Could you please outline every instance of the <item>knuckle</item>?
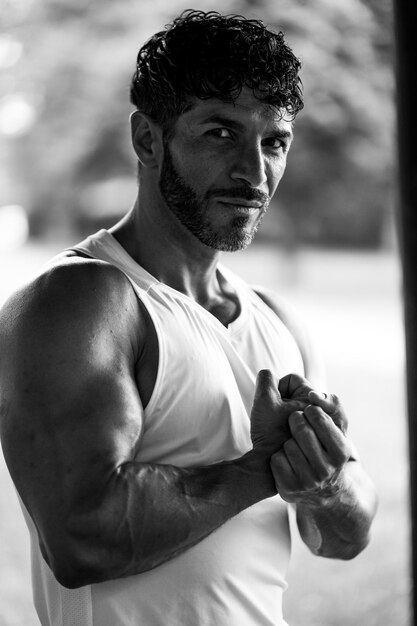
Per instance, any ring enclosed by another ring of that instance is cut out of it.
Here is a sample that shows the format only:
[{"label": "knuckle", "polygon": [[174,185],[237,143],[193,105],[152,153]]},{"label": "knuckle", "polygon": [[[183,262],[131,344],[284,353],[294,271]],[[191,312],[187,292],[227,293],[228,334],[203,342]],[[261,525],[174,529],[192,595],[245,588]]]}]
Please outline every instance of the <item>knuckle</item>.
[{"label": "knuckle", "polygon": [[306,424],[304,416],[302,412],[300,411],[295,411],[289,415],[289,423],[291,431],[296,430],[300,430],[304,428]]},{"label": "knuckle", "polygon": [[318,419],[323,416],[323,412],[321,408],[315,405],[309,405],[304,409],[304,413],[311,419]]},{"label": "knuckle", "polygon": [[285,462],[285,454],[283,449],[279,450],[279,451],[274,453],[271,457],[271,464],[276,467],[278,466],[282,466]]},{"label": "knuckle", "polygon": [[345,444],[346,445],[343,445],[335,451],[334,458],[335,463],[339,466],[343,465],[347,462],[351,455],[351,450],[349,446]]},{"label": "knuckle", "polygon": [[284,444],[283,448],[285,453],[288,454],[293,455],[296,450],[297,447],[295,441],[291,438],[290,437]]},{"label": "knuckle", "polygon": [[336,394],[329,394],[328,398],[332,405],[333,405],[334,409],[336,409],[340,408],[341,404],[339,398]]},{"label": "knuckle", "polygon": [[307,406],[306,402],[302,400],[292,399],[293,400],[288,400],[287,399],[286,404],[291,411],[294,412],[298,411],[302,413],[306,407]]},{"label": "knuckle", "polygon": [[315,465],[314,470],[314,475],[316,479],[319,483],[328,480],[329,476],[335,471],[333,465],[327,462],[323,462]]}]

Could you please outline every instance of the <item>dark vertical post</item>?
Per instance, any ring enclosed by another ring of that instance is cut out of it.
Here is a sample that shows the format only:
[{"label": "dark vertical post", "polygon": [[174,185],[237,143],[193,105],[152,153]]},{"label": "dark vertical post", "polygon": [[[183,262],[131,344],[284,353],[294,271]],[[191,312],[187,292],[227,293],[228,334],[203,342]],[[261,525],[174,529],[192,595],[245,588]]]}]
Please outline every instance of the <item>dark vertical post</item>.
[{"label": "dark vertical post", "polygon": [[412,528],[412,557],[414,625],[417,619],[417,0],[394,0],[396,41],[397,102],[400,199],[399,224],[400,242],[403,270],[404,306],[406,346],[407,380],[407,398],[409,433],[410,475],[411,518]]}]

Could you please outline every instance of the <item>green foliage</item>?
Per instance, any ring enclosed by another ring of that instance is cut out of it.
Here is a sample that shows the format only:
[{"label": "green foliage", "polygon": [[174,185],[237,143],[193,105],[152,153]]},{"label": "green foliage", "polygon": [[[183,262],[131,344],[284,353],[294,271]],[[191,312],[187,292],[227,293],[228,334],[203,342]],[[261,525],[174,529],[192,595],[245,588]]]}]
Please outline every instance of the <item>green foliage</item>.
[{"label": "green foliage", "polygon": [[[102,224],[124,212],[135,196],[135,159],[130,147],[128,86],[138,48],[152,34],[189,5],[179,0],[127,0],[121,4],[105,0],[43,0],[43,2],[8,3],[8,30],[24,44],[24,55],[15,68],[8,88],[23,93],[36,109],[37,120],[28,133],[9,141],[14,157],[15,202],[21,202],[30,210],[34,232],[93,221]],[[390,65],[390,4],[374,0],[317,0],[313,3],[303,0],[210,2],[197,0],[192,7],[242,13],[250,17],[259,17],[273,27],[284,30],[288,40],[302,60],[306,106],[296,122],[296,137],[285,178],[275,200],[277,209],[270,219],[290,225],[297,239],[337,244],[378,245],[386,215],[390,210],[393,162],[393,80]]]}]

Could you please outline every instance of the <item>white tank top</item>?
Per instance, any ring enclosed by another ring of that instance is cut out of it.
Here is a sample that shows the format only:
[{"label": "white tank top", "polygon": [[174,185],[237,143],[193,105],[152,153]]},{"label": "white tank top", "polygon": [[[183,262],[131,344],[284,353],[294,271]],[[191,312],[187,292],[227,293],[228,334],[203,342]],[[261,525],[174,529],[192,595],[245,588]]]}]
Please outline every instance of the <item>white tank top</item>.
[{"label": "white tank top", "polygon": [[[220,265],[219,271],[237,291],[242,313],[227,328],[216,318],[192,299],[160,282],[139,266],[107,231],[101,230],[72,249],[110,263],[120,269],[129,279],[137,295],[149,313],[156,330],[159,346],[159,365],[154,392],[144,412],[144,426],[141,444],[136,460],[140,462],[169,463],[179,466],[202,466],[239,457],[251,448],[249,416],[255,387],[256,374],[260,369],[269,368],[280,377],[290,372],[304,373],[302,359],[294,339],[279,318],[242,280]],[[276,496],[257,503],[234,517],[202,541],[179,556],[151,571],[125,578],[68,590],[57,582],[41,555],[33,522],[24,510],[31,536],[32,550],[32,574],[35,605],[43,626],[283,626],[282,594],[286,587],[285,577],[290,551],[290,538],[286,503]]]}]

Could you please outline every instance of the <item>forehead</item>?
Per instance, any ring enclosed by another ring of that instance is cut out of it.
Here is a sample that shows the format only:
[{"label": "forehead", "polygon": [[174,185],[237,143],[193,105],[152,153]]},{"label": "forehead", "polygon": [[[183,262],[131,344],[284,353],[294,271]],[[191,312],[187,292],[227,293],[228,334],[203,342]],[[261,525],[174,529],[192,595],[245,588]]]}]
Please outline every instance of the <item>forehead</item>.
[{"label": "forehead", "polygon": [[253,94],[250,90],[244,89],[235,102],[225,102],[216,98],[212,98],[205,100],[201,100],[196,98],[192,100],[190,108],[183,114],[179,116],[178,121],[188,126],[199,125],[207,123],[214,123],[223,119],[233,121],[244,124],[247,129],[252,127],[255,128],[271,130],[277,129],[291,132],[292,126],[292,122],[285,118],[286,111],[261,102]]}]

